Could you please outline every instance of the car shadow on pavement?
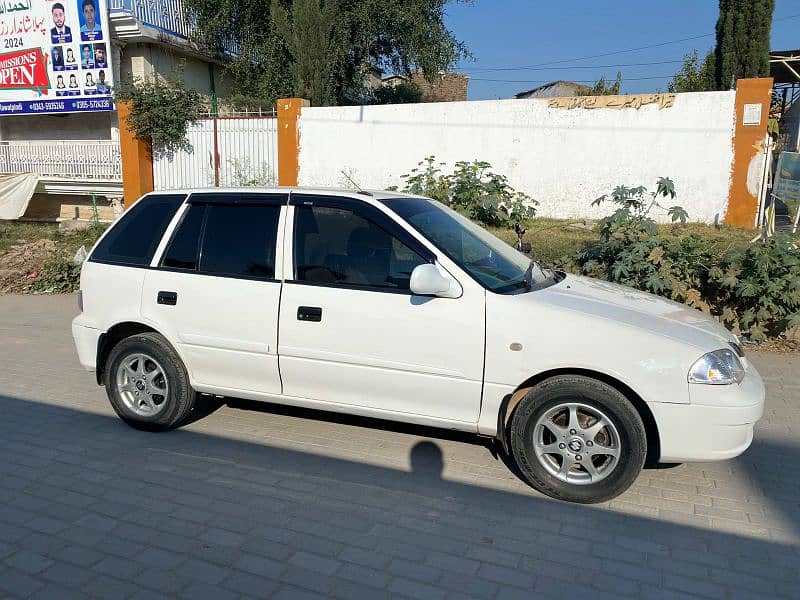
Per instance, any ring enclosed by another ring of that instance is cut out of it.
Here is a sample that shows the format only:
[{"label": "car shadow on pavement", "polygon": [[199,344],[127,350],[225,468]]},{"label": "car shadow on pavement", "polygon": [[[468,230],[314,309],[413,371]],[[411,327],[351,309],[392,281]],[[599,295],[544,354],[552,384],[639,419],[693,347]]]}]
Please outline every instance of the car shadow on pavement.
[{"label": "car shadow on pavement", "polygon": [[439,439],[443,439],[488,447],[493,446],[493,441],[487,438],[482,438],[470,433],[454,430],[440,429],[408,423],[314,409],[227,397],[222,401],[231,408],[262,413],[283,415],[326,422],[416,435],[433,436]]},{"label": "car shadow on pavement", "polygon": [[[725,500],[745,496],[758,496],[766,500],[771,510],[781,513],[787,530],[800,538],[800,439],[796,448],[766,440],[757,434],[750,448],[741,456],[733,460],[706,463],[709,472],[734,470],[744,481],[738,489],[720,492],[719,503],[726,504]],[[495,460],[501,461],[524,485],[528,485],[513,458],[507,455],[496,440],[464,432],[334,412],[232,398],[224,398],[223,403],[232,408],[268,414],[277,414],[299,418],[434,438],[485,447]],[[679,471],[682,463],[647,463],[642,474]]]},{"label": "car shadow on pavement", "polygon": [[[481,485],[479,473],[471,482],[444,479],[445,457],[435,440],[420,441],[412,448],[408,470],[326,455],[317,447],[302,451],[280,447],[286,440],[252,439],[232,430],[227,437],[191,428],[165,434],[136,432],[112,417],[0,395],[0,589],[15,597],[43,591],[56,583],[81,594],[111,586],[133,593],[150,588],[168,594],[189,593],[193,585],[262,597],[277,592],[291,597],[301,590],[340,597],[379,597],[381,593],[421,597],[466,593],[479,597],[506,595],[563,597],[564,589],[594,597],[696,595],[715,597],[798,597],[800,545],[619,512],[604,506],[580,506]],[[797,518],[796,477],[784,488],[779,478],[755,476],[767,497],[781,498],[777,506],[794,507],[788,519]],[[760,444],[748,469],[759,471],[770,456],[789,453],[785,464],[799,464],[798,449]],[[434,435],[465,442],[459,434],[436,431]],[[349,417],[335,415],[337,422],[358,423]]]}]

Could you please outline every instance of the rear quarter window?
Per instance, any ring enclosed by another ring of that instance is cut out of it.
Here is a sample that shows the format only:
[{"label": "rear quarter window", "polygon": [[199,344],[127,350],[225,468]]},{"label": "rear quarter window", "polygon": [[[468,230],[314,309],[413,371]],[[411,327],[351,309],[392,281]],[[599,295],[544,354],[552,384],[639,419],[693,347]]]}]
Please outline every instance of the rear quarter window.
[{"label": "rear quarter window", "polygon": [[169,223],[186,197],[182,194],[150,194],[137,201],[120,219],[103,238],[91,254],[90,261],[131,266],[147,266],[152,259],[155,251]]}]

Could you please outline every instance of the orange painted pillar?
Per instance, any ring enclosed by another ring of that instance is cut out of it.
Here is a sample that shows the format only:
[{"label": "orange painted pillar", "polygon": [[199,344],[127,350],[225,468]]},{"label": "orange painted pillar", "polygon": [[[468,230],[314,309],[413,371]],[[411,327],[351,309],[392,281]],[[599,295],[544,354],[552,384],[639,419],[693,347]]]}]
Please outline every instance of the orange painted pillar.
[{"label": "orange painted pillar", "polygon": [[276,101],[278,124],[278,184],[282,186],[298,186],[299,170],[299,159],[300,143],[299,120],[301,109],[310,105],[309,101],[301,98],[290,98],[286,99],[280,99]]},{"label": "orange painted pillar", "polygon": [[764,142],[767,131],[773,79],[768,77],[756,79],[741,79],[737,81],[735,101],[735,127],[733,143],[734,152],[727,210],[724,222],[731,225],[754,229],[757,212],[765,152]]},{"label": "orange painted pillar", "polygon": [[154,191],[152,155],[149,141],[137,139],[127,123],[127,118],[131,110],[130,102],[117,102],[117,109],[119,126],[124,198],[123,201],[126,208],[145,194]]}]

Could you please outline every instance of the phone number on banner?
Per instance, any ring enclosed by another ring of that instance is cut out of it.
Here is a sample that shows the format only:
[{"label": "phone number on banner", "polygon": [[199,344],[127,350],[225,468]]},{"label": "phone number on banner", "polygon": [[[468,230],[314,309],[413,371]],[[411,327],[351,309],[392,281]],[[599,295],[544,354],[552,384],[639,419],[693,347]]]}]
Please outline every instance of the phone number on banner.
[{"label": "phone number on banner", "polygon": [[72,112],[109,111],[114,110],[114,105],[111,99],[62,99],[57,100],[27,101],[14,101],[0,102],[0,115],[17,114],[65,113]]}]

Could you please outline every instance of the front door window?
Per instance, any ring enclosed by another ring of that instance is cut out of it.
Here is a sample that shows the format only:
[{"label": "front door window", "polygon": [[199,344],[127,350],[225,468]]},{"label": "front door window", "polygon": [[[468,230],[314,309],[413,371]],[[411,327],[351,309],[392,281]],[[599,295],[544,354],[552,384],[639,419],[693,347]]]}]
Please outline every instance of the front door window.
[{"label": "front door window", "polygon": [[409,292],[411,273],[416,266],[428,262],[401,241],[373,221],[348,209],[320,206],[297,206],[295,214],[295,246],[294,250],[295,280],[301,282],[373,289],[387,291]]}]

